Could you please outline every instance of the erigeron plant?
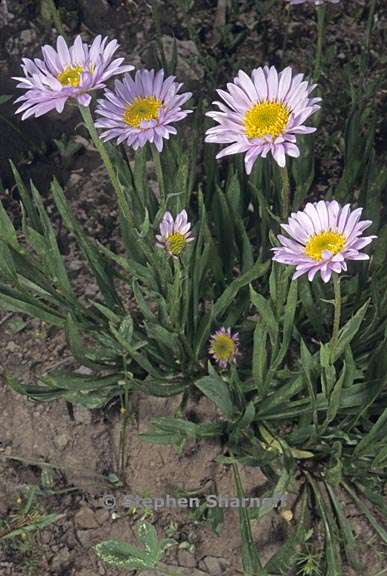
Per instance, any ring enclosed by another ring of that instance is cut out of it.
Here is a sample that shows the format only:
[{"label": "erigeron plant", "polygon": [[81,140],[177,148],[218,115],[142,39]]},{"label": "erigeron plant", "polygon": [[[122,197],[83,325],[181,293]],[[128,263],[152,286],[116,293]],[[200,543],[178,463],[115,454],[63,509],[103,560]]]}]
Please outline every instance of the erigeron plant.
[{"label": "erigeron plant", "polygon": [[[132,391],[159,396],[183,395],[176,418],[157,418],[144,440],[182,447],[187,439],[219,439],[226,448],[220,462],[233,466],[238,496],[243,494],[237,463],[260,467],[271,480],[270,493],[290,492],[301,479],[301,495],[296,501],[298,524],[292,539],[263,568],[251,539],[250,523],[254,515],[241,511],[245,571],[253,574],[277,573],[294,566],[309,525],[308,507],[313,500],[326,532],[327,573],[340,574],[340,546],[335,533],[343,534],[342,547],[350,562],[356,564],[354,539],[337,494],[344,489],[362,510],[383,540],[386,532],[363,500],[363,495],[382,511],[386,509],[379,493],[387,462],[384,434],[386,419],[385,367],[387,304],[385,293],[386,270],[385,249],[386,230],[362,237],[366,227],[378,228],[377,202],[385,181],[373,171],[359,195],[371,220],[360,220],[361,210],[341,201],[357,202],[349,184],[364,163],[371,163],[370,143],[354,142],[354,116],[349,118],[345,171],[335,199],[309,202],[300,210],[310,193],[314,174],[312,139],[295,135],[312,131],[302,123],[320,107],[319,99],[309,97],[313,87],[290,69],[258,68],[249,75],[241,71],[221,96],[220,111],[208,114],[220,124],[207,130],[207,141],[231,144],[220,155],[245,152],[246,174],[237,158],[226,164],[217,164],[211,146],[200,147],[204,136],[200,106],[185,141],[174,126],[190,112],[184,107],[191,94],[163,71],[137,71],[133,78],[121,59],[111,60],[117,44],[98,37],[89,48],[78,37],[70,48],[59,38],[57,48],[43,47],[43,60],[25,60],[20,111],[24,117],[38,116],[76,100],[85,125],[109,175],[116,197],[123,252],[117,252],[85,235],[56,179],[51,186],[52,199],[67,229],[72,234],[100,290],[95,298],[75,294],[43,199],[32,183],[29,191],[13,168],[22,203],[21,231],[17,230],[2,206],[0,210],[0,305],[9,310],[28,314],[64,331],[75,360],[93,372],[86,376],[74,371],[53,371],[41,377],[37,385],[23,385],[8,373],[8,382],[17,391],[36,401],[60,398],[92,408],[101,407],[114,398],[120,398],[125,438]],[[217,407],[218,418],[210,422],[192,422],[185,413],[186,401],[200,391]],[[98,100],[95,119],[92,97],[112,75],[126,74]],[[146,164],[151,157],[157,177],[157,194],[150,187]],[[108,139],[131,147],[132,164],[117,146],[102,143]],[[361,250],[375,239],[374,260]],[[278,235],[280,223],[289,236]],[[120,460],[124,468],[125,443]]]}]

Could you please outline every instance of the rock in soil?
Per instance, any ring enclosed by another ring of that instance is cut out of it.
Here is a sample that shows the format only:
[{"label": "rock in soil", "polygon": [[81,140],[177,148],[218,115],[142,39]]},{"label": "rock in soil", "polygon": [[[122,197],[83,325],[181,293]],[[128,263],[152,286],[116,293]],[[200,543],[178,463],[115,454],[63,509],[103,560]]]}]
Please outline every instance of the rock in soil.
[{"label": "rock in soil", "polygon": [[93,529],[98,528],[99,525],[94,512],[89,508],[84,506],[75,514],[75,523],[77,528],[84,529]]},{"label": "rock in soil", "polygon": [[66,548],[62,548],[55,556],[52,562],[52,570],[56,572],[61,572],[63,568],[69,564],[71,559],[71,555],[68,549]]},{"label": "rock in soil", "polygon": [[210,556],[206,556],[201,562],[200,566],[207,571],[210,576],[221,576],[225,575],[229,565],[228,561],[223,558],[214,557]]},{"label": "rock in soil", "polygon": [[189,568],[195,568],[197,563],[195,558],[193,554],[186,550],[183,549],[178,551],[178,562],[179,566]]},{"label": "rock in soil", "polygon": [[76,423],[83,424],[91,424],[92,420],[92,415],[90,411],[86,408],[79,406],[75,406],[73,412]]},{"label": "rock in soil", "polygon": [[54,438],[54,442],[56,446],[59,450],[63,450],[67,445],[69,443],[70,439],[69,435],[66,433],[62,433],[55,437]]}]

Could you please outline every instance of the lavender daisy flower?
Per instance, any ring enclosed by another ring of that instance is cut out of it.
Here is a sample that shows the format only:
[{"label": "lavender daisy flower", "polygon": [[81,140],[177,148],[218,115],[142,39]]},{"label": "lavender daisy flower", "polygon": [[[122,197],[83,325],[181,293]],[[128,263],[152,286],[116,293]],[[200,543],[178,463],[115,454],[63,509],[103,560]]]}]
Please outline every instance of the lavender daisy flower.
[{"label": "lavender daisy flower", "polygon": [[104,82],[112,76],[132,70],[133,66],[128,65],[122,66],[123,58],[111,59],[119,46],[116,40],[108,41],[107,37],[103,38],[98,34],[90,47],[82,41],[81,36],[77,36],[73,45],[69,48],[61,35],[57,40],[56,50],[48,45],[42,47],[43,60],[37,58],[33,60],[24,58],[22,68],[25,76],[13,78],[19,81],[18,87],[26,90],[25,94],[17,99],[16,102],[24,102],[15,113],[23,113],[22,120],[32,116],[38,117],[54,109],[61,114],[68,98],[75,98],[82,106],[88,106],[91,100],[90,91],[105,87]]},{"label": "lavender daisy flower", "polygon": [[177,258],[186,246],[186,244],[192,242],[194,239],[190,232],[191,225],[188,221],[187,211],[183,210],[177,215],[175,221],[170,212],[167,211],[164,216],[160,225],[160,234],[156,236],[156,245],[167,250],[167,252],[175,258]]},{"label": "lavender daisy flower", "polygon": [[164,70],[160,69],[156,74],[154,70],[140,70],[136,72],[134,80],[129,73],[125,75],[122,81],[115,80],[115,91],[106,90],[104,99],[99,99],[96,111],[101,117],[95,124],[97,127],[105,129],[101,136],[104,141],[117,138],[117,144],[124,142],[135,149],[143,147],[147,141],[154,143],[158,151],[162,151],[164,138],[169,139],[169,134],[176,134],[176,130],[171,124],[184,119],[191,110],[182,110],[182,105],[193,95],[189,92],[178,94],[182,84],[177,83],[174,76],[170,76],[164,79]]},{"label": "lavender daisy flower", "polygon": [[328,2],[334,3],[338,3],[341,1],[339,0],[286,0],[288,3],[296,5],[296,4],[309,3],[314,4],[318,6]]},{"label": "lavender daisy flower", "polygon": [[288,234],[290,238],[278,234],[278,239],[283,246],[271,249],[275,252],[273,260],[285,264],[296,265],[296,270],[293,279],[307,273],[311,282],[318,271],[323,281],[329,282],[332,272],[340,273],[347,270],[346,260],[366,260],[370,257],[360,250],[368,245],[376,236],[361,237],[363,231],[371,225],[373,221],[367,220],[360,221],[362,207],[351,211],[350,205],[340,206],[337,201],[320,201],[316,203],[307,203],[303,211],[292,213],[287,224],[280,225]]},{"label": "lavender daisy flower", "polygon": [[258,156],[266,157],[269,151],[281,167],[286,165],[285,155],[298,157],[300,152],[296,144],[296,135],[314,132],[317,128],[304,126],[305,120],[319,108],[320,98],[309,98],[310,94],[315,87],[304,80],[303,73],[293,76],[292,69],[288,66],[279,75],[275,67],[266,67],[253,70],[250,78],[243,70],[239,72],[233,83],[226,84],[228,91],[216,90],[225,103],[216,101],[214,103],[220,110],[206,113],[220,124],[206,131],[206,142],[230,144],[217,155],[217,158],[236,153],[245,152],[245,163],[247,175],[251,173],[254,163]]},{"label": "lavender daisy flower", "polygon": [[239,353],[238,351],[239,341],[239,333],[232,334],[230,328],[222,327],[213,334],[210,338],[210,343],[209,352],[214,358],[220,367],[225,368],[232,363],[236,363],[236,359]]}]

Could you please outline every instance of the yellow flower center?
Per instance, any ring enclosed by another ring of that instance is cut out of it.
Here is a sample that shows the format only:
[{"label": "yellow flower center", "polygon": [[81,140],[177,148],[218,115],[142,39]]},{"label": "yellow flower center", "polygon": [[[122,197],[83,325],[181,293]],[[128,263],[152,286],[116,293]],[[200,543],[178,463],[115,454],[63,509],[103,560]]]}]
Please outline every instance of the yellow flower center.
[{"label": "yellow flower center", "polygon": [[290,110],[285,104],[280,102],[267,101],[257,103],[249,110],[245,114],[243,120],[246,134],[249,139],[261,138],[269,135],[276,138],[283,132],[287,125],[290,114]]},{"label": "yellow flower center", "polygon": [[231,336],[224,334],[219,334],[214,337],[212,344],[212,351],[215,356],[217,360],[227,362],[231,360],[235,352],[235,343]]},{"label": "yellow flower center", "polygon": [[56,77],[63,86],[67,86],[78,87],[80,83],[81,75],[84,70],[84,68],[80,66],[75,66],[71,67],[67,67]]},{"label": "yellow flower center", "polygon": [[175,232],[167,237],[166,241],[169,250],[172,254],[177,256],[181,253],[187,242],[185,236],[179,232]]},{"label": "yellow flower center", "polygon": [[317,261],[321,261],[323,251],[329,251],[334,255],[340,252],[344,248],[346,239],[344,235],[338,232],[332,231],[327,231],[316,234],[310,238],[305,247],[305,254]]},{"label": "yellow flower center", "polygon": [[145,121],[157,120],[162,103],[160,100],[152,96],[147,97],[140,97],[135,99],[127,108],[123,117],[124,122],[133,128],[139,128],[144,120]]}]

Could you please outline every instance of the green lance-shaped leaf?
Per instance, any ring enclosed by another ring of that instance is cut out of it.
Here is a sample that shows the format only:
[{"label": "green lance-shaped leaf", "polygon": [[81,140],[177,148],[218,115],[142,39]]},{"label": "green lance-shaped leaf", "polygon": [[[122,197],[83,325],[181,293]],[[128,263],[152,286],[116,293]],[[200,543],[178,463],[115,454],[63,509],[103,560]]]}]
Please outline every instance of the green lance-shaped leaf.
[{"label": "green lance-shaped leaf", "polygon": [[278,353],[274,360],[273,365],[274,369],[278,368],[284,359],[289,347],[293,331],[298,295],[298,285],[296,281],[291,281],[289,290],[285,307],[283,326],[283,336],[281,345]]},{"label": "green lance-shaped leaf", "polygon": [[240,439],[242,432],[248,429],[254,421],[256,413],[256,410],[253,402],[249,402],[246,407],[240,418],[232,425],[232,429],[230,437],[230,441],[233,442],[238,443]]},{"label": "green lance-shaped leaf", "polygon": [[198,424],[179,418],[162,417],[152,420],[152,430],[146,433],[140,434],[141,438],[148,443],[165,444],[175,445],[178,449],[182,447],[187,439],[218,438],[224,433],[225,427],[225,423],[217,422],[213,422],[205,424]]},{"label": "green lance-shaped leaf", "polygon": [[41,302],[36,298],[31,297],[24,292],[22,293],[0,283],[0,307],[12,312],[23,313],[30,315],[50,324],[60,327],[64,327],[65,319],[59,315],[56,310],[53,310]]},{"label": "green lance-shaped leaf", "polygon": [[343,326],[339,332],[336,348],[332,360],[334,363],[345,351],[346,347],[350,345],[351,342],[358,332],[367,310],[370,300],[364,303],[362,307],[355,313],[353,317],[349,319],[347,323]]},{"label": "green lance-shaped leaf", "polygon": [[[151,322],[156,322],[156,318],[155,314],[151,310],[148,303],[146,302],[142,291],[137,281],[133,278],[132,284],[132,288],[134,297],[139,308],[145,319]],[[156,298],[156,293],[155,296]]]},{"label": "green lance-shaped leaf", "polygon": [[371,525],[382,540],[387,545],[387,533],[386,529],[382,526],[366,505],[356,494],[352,489],[346,482],[342,482],[342,484],[345,489],[350,495],[358,507],[360,511],[364,514]]},{"label": "green lance-shaped leaf", "polygon": [[266,384],[271,384],[266,382],[267,366],[267,344],[269,332],[264,322],[259,319],[256,323],[254,331],[253,340],[252,375],[258,391],[259,395],[262,396],[265,394],[267,388]]},{"label": "green lance-shaped leaf", "polygon": [[1,201],[0,202],[0,239],[13,246],[16,250],[20,250],[19,244],[17,238],[17,234],[15,229]]},{"label": "green lance-shaped leaf", "polygon": [[313,479],[309,473],[306,473],[306,475],[315,495],[316,503],[322,519],[325,533],[325,544],[326,572],[326,576],[342,576],[342,568],[340,558],[340,550],[337,535],[338,529],[329,503],[323,497],[318,483]]},{"label": "green lance-shaped leaf", "polygon": [[41,377],[40,381],[51,390],[56,389],[60,389],[75,392],[86,393],[90,391],[96,391],[116,386],[121,376],[119,373],[115,373],[103,376],[93,375],[84,375],[71,372],[56,371],[50,373],[45,376]]},{"label": "green lance-shaped leaf", "polygon": [[95,348],[88,348],[83,345],[81,335],[81,326],[71,314],[68,314],[66,319],[65,330],[65,335],[73,356],[81,365],[89,367],[93,369],[106,365],[101,356]]},{"label": "green lance-shaped leaf", "polygon": [[208,313],[202,315],[201,319],[199,324],[195,335],[194,346],[194,356],[197,361],[204,351],[206,345],[208,345],[208,341],[211,330],[211,326],[213,325],[213,311],[212,307]]},{"label": "green lance-shaped leaf", "polygon": [[227,201],[235,229],[235,240],[241,251],[242,273],[248,270],[253,266],[254,262],[253,249],[250,241],[247,232],[241,213],[240,191],[240,187],[238,179],[238,175],[234,173],[226,190],[226,201]]},{"label": "green lance-shaped leaf", "polygon": [[[240,528],[242,543],[242,562],[245,573],[254,576],[268,576],[266,571],[262,566],[258,555],[257,548],[253,538],[250,520],[247,508],[242,506],[239,507],[240,524]],[[239,499],[245,498],[245,496],[237,464],[232,464],[233,469],[237,495]]]},{"label": "green lance-shaped leaf", "polygon": [[28,191],[21,177],[12,160],[10,160],[10,163],[13,174],[23,205],[25,209],[30,222],[33,228],[38,232],[42,232],[41,222],[39,216],[37,208],[34,204],[31,194]]},{"label": "green lance-shaped leaf", "polygon": [[201,391],[205,395],[213,402],[226,417],[226,418],[231,420],[235,415],[235,407],[234,407],[230,391],[228,385],[218,376],[214,370],[213,370],[211,375],[203,377],[195,382],[195,384]]},{"label": "green lance-shaped leaf", "polygon": [[[258,415],[266,420],[284,420],[312,413],[313,409],[324,412],[328,409],[328,402],[324,394],[317,394],[316,403],[314,409],[309,398],[303,398],[298,400],[277,404],[274,399],[270,398],[270,409],[266,409],[267,404],[263,407],[264,401],[260,407]],[[340,403],[340,412],[343,411],[348,414],[357,414],[359,408],[363,409],[364,405],[374,400],[385,386],[387,379],[382,379],[373,383],[365,382],[354,385],[341,396]],[[294,389],[299,390],[304,386],[302,377],[298,378],[294,381],[290,387],[293,395]],[[384,408],[386,404],[386,400],[381,399],[381,406]],[[286,385],[284,388],[284,396],[287,397]]]},{"label": "green lance-shaped leaf", "polygon": [[252,303],[255,307],[262,320],[267,327],[270,336],[270,340],[273,348],[276,346],[278,337],[279,328],[269,301],[265,299],[262,295],[258,293],[250,286],[250,298]]},{"label": "green lance-shaped leaf", "polygon": [[97,242],[97,246],[104,256],[122,268],[126,272],[128,276],[138,280],[142,282],[150,288],[156,290],[158,289],[157,283],[151,270],[145,266],[129,258],[118,255],[113,252],[107,247]]},{"label": "green lance-shaped leaf", "polygon": [[44,258],[48,270],[54,282],[58,287],[71,301],[75,302],[76,298],[71,285],[64,265],[64,261],[57,244],[55,233],[43,204],[41,197],[35,186],[31,182],[31,187],[34,203],[38,210],[45,247],[44,253],[40,252],[40,256]]},{"label": "green lance-shaped leaf", "polygon": [[63,390],[50,390],[49,388],[41,386],[36,386],[24,385],[20,382],[12,375],[8,372],[5,372],[4,376],[6,382],[13,390],[19,394],[23,395],[34,400],[41,401],[48,401],[52,400],[57,399],[63,396]]},{"label": "green lance-shaped leaf", "polygon": [[234,301],[241,289],[248,285],[253,281],[263,276],[268,270],[270,266],[270,262],[268,261],[264,263],[257,261],[252,268],[233,281],[227,287],[223,293],[214,304],[214,317],[219,318],[228,308]]},{"label": "green lance-shaped leaf", "polygon": [[137,344],[133,344],[129,343],[115,327],[111,321],[109,324],[110,330],[112,334],[122,348],[123,351],[128,353],[129,356],[150,375],[157,379],[160,375],[151,363],[146,356],[137,351]]},{"label": "green lance-shaped leaf", "polygon": [[325,485],[333,505],[334,510],[336,515],[341,532],[346,557],[351,566],[356,570],[360,570],[361,567],[357,555],[357,544],[352,529],[351,525],[335,492],[334,488],[329,485],[327,482]]},{"label": "green lance-shaped leaf", "polygon": [[328,401],[328,409],[326,418],[326,422],[323,424],[323,428],[335,419],[340,406],[340,403],[343,386],[346,380],[347,368],[345,361],[340,375],[336,382],[334,383],[333,388],[329,394]]},{"label": "green lance-shaped leaf", "polygon": [[19,536],[23,536],[28,533],[43,529],[51,524],[56,522],[60,519],[64,518],[63,514],[52,513],[44,516],[38,517],[27,524],[19,528],[12,529],[11,526],[10,531],[6,531],[0,534],[0,540],[5,540],[15,538]]},{"label": "green lance-shaped leaf", "polygon": [[138,569],[153,568],[154,564],[149,559],[145,551],[126,543],[114,540],[109,540],[96,545],[96,553],[99,558],[108,564],[125,569]]},{"label": "green lance-shaped leaf", "polygon": [[164,379],[148,378],[139,382],[139,389],[142,394],[159,397],[168,397],[177,395],[186,390],[190,386],[191,382],[181,375],[181,378],[169,379]]},{"label": "green lance-shaped leaf", "polygon": [[265,566],[265,569],[271,574],[286,574],[295,566],[299,553],[300,547],[304,544],[308,529],[307,491],[305,490],[301,498],[300,511],[300,516],[298,519],[296,528],[277,552],[270,559]]},{"label": "green lance-shaped leaf", "polygon": [[374,504],[381,513],[387,518],[387,505],[386,500],[384,494],[379,494],[372,489],[365,481],[364,485],[357,481],[356,487],[368,500]]},{"label": "green lance-shaped leaf", "polygon": [[154,563],[159,560],[158,555],[158,539],[156,530],[154,526],[150,523],[142,522],[138,529],[138,539],[143,545],[148,556],[150,561]]},{"label": "green lance-shaped leaf", "polygon": [[387,407],[373,425],[369,431],[362,439],[356,447],[354,451],[354,456],[359,456],[366,453],[370,446],[374,444],[381,439],[386,437],[387,425]]},{"label": "green lance-shaped leaf", "polygon": [[144,322],[146,331],[148,338],[155,340],[159,349],[161,353],[168,351],[170,356],[169,360],[176,357],[179,353],[181,346],[178,335],[168,330],[162,326],[156,323],[152,323]]},{"label": "green lance-shaped leaf", "polygon": [[259,411],[258,413],[260,417],[265,417],[266,413],[275,412],[277,408],[282,405],[287,405],[290,399],[301,391],[304,387],[304,380],[302,375],[296,375],[295,377],[291,378],[289,382],[288,382],[276,391],[270,396],[266,399],[259,403],[258,407]]},{"label": "green lance-shaped leaf", "polygon": [[[380,450],[377,454],[372,462],[371,468],[375,469],[381,468],[387,468],[387,446],[384,446],[386,447],[380,449]],[[386,514],[387,516],[387,511]]]},{"label": "green lance-shaped leaf", "polygon": [[11,252],[6,242],[0,240],[0,278],[2,277],[7,282],[16,286],[18,283],[17,271],[12,256]]},{"label": "green lance-shaped leaf", "polygon": [[57,180],[54,179],[52,186],[52,191],[55,203],[63,219],[66,226],[76,237],[83,254],[88,262],[90,268],[95,275],[99,287],[105,299],[108,306],[114,309],[118,307],[122,308],[120,301],[113,282],[111,273],[107,268],[97,249],[84,234],[78,222],[72,213],[65,197],[64,193]]},{"label": "green lance-shaped leaf", "polygon": [[217,185],[213,201],[213,215],[216,231],[216,236],[221,239],[219,246],[219,250],[221,254],[222,261],[226,276],[228,276],[231,271],[236,251],[236,244],[235,239],[234,226],[228,203],[227,202],[223,190]]}]

